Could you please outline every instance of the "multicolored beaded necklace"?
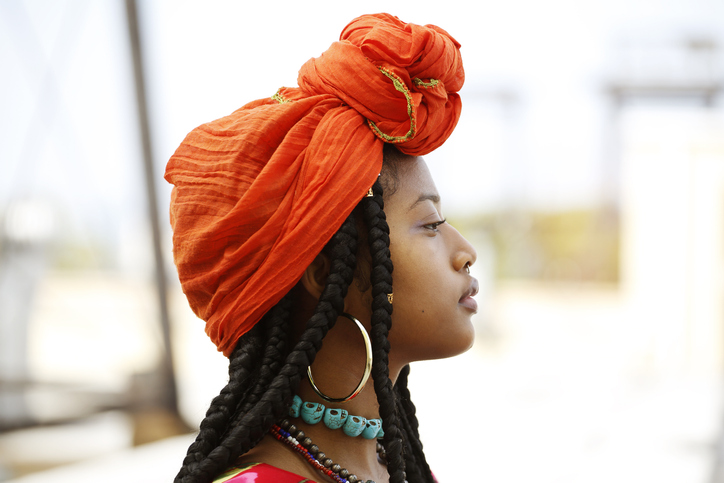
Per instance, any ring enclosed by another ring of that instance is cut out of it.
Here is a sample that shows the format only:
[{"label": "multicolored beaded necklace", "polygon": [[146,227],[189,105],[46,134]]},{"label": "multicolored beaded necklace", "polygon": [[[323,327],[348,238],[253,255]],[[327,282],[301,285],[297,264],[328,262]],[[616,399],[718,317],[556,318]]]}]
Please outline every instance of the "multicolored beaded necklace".
[{"label": "multicolored beaded necklace", "polygon": [[[286,444],[305,458],[310,465],[333,480],[339,483],[363,483],[356,475],[350,474],[348,470],[335,463],[322,452],[303,431],[299,429],[285,418],[279,425],[273,425],[270,432],[276,439]],[[386,459],[384,448],[378,441],[377,446],[377,454],[384,463]],[[364,483],[376,483],[372,480],[366,480]]]}]

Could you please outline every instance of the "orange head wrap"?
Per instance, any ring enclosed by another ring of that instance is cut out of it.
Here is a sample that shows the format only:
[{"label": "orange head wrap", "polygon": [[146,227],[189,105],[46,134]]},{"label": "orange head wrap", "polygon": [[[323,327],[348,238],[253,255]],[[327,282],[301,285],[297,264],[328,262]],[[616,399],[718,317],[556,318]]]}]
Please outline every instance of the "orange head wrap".
[{"label": "orange head wrap", "polygon": [[289,291],[374,182],[381,170],[383,142],[396,143],[401,152],[420,156],[438,148],[451,133],[460,117],[461,103],[457,93],[465,78],[457,41],[439,27],[407,24],[388,14],[366,15],[351,22],[332,46],[318,58],[309,60],[298,73],[299,88],[282,88],[271,98],[253,101],[228,116],[201,126],[190,132],[167,164],[165,179],[174,185],[170,209],[175,259],[182,287],[195,314],[206,322],[206,333],[227,357],[240,337],[258,322],[267,311]]}]

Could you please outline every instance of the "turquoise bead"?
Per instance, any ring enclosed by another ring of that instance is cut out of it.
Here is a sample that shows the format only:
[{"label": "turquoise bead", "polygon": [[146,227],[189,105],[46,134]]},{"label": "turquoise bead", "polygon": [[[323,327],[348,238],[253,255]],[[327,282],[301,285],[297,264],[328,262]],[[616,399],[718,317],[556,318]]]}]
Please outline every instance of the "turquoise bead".
[{"label": "turquoise bead", "polygon": [[348,417],[348,412],[343,409],[337,409],[327,408],[324,413],[323,421],[326,427],[330,429],[338,429],[342,427]]},{"label": "turquoise bead", "polygon": [[343,430],[346,435],[353,437],[360,435],[365,428],[367,420],[363,417],[357,416],[349,416],[346,421],[343,427]]},{"label": "turquoise bead", "polygon": [[367,421],[364,429],[362,432],[362,437],[366,439],[376,439],[377,435],[381,428],[381,420],[377,419],[371,419]]},{"label": "turquoise bead", "polygon": [[300,409],[302,404],[302,400],[299,396],[295,395],[293,399],[292,404],[289,410],[289,416],[294,417],[299,417],[300,413]]},{"label": "turquoise bead", "polygon": [[306,402],[301,407],[300,414],[303,421],[309,424],[316,424],[320,422],[324,416],[325,406],[320,403]]},{"label": "turquoise bead", "polygon": [[380,426],[379,430],[377,434],[377,439],[383,439],[384,435],[384,432],[382,428],[382,424],[380,422]]}]

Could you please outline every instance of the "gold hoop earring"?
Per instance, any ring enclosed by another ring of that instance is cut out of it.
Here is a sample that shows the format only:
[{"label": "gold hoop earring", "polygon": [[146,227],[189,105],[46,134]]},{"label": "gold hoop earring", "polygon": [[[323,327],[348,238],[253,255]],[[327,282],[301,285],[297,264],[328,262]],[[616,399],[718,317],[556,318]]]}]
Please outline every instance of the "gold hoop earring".
[{"label": "gold hoop earring", "polygon": [[361,322],[350,314],[344,313],[340,315],[354,322],[361,333],[364,341],[366,353],[366,359],[364,373],[358,385],[348,396],[341,398],[334,398],[322,393],[315,383],[312,374],[311,366],[307,366],[307,373],[310,384],[316,394],[326,401],[336,403],[341,403],[349,401],[358,395],[365,385],[370,375],[373,361],[372,350],[370,339],[368,334]]}]

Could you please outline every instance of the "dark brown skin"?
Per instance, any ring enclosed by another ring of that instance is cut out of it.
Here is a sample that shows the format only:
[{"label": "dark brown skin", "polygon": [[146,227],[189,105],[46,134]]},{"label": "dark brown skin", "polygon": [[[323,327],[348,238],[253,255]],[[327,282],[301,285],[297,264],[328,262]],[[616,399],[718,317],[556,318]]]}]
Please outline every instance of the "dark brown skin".
[{"label": "dark brown skin", "polygon": [[[449,357],[462,353],[472,346],[474,334],[471,318],[477,308],[472,297],[477,291],[477,283],[465,270],[476,261],[476,251],[452,226],[443,222],[439,195],[423,158],[407,157],[399,164],[397,189],[391,196],[385,195],[385,211],[390,230],[394,296],[389,362],[390,379],[394,382],[405,365],[414,361]],[[361,379],[366,358],[362,338],[355,324],[341,316],[327,335],[312,367],[315,381],[322,391],[333,397],[343,397],[350,393]],[[341,430],[330,430],[322,424],[308,426],[300,418],[294,421],[332,460],[364,480],[371,479],[379,483],[388,483],[389,477],[385,467],[376,456],[376,441],[346,436]],[[267,435],[256,447],[242,457],[241,462],[263,462],[319,482],[327,480],[286,445]],[[295,318],[299,324],[308,319],[323,289],[330,263],[325,255],[319,255],[306,271],[297,287],[298,303]],[[350,414],[371,418],[379,418],[377,399],[371,379],[355,399],[342,404],[327,403],[318,397],[305,378],[298,392],[303,401],[321,402],[326,406],[346,409]],[[352,314],[369,330],[371,313],[368,282],[360,281],[351,285],[345,301],[345,312]]]}]

